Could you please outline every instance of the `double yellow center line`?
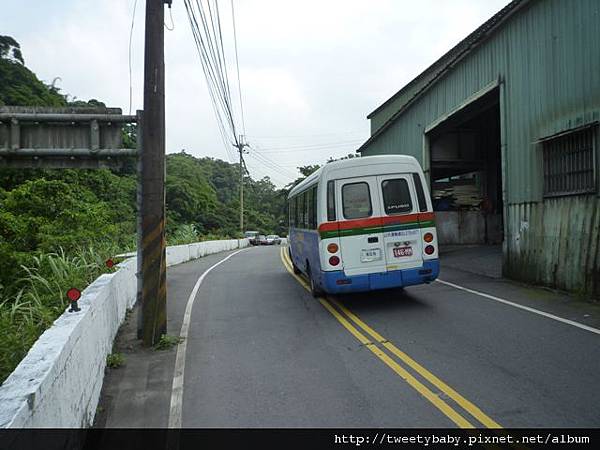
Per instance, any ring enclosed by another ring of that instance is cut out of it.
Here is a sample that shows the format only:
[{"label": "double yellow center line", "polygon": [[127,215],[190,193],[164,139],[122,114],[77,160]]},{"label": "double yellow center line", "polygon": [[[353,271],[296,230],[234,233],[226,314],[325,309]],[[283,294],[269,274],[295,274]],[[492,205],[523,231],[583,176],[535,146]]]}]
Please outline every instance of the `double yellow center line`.
[{"label": "double yellow center line", "polygon": [[[319,301],[334,317],[345,328],[361,343],[405,381],[458,426],[462,428],[477,428],[483,426],[489,428],[503,428],[499,424],[484,413],[479,408],[422,366],[370,327],[342,304],[333,298],[318,297]],[[293,272],[291,261],[288,256],[287,247],[281,247],[281,259],[288,272],[306,289],[310,291],[310,287],[304,279]],[[454,401],[452,405],[442,398],[442,394]],[[432,387],[436,388],[440,392],[433,392]],[[389,353],[382,350],[386,349]]]}]

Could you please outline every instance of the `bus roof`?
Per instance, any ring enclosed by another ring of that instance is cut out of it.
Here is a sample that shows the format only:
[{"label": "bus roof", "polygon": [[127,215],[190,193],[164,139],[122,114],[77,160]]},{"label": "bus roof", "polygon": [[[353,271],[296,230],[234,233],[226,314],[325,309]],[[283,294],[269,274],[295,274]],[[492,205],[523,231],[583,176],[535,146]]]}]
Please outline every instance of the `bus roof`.
[{"label": "bus roof", "polygon": [[420,173],[420,166],[418,162],[414,157],[406,155],[373,155],[375,156],[359,157],[336,161],[326,164],[320,168],[292,189],[287,197],[289,198],[302,191],[322,178],[326,178],[330,172],[342,169],[349,169],[364,166],[378,164],[402,164],[416,167]]}]

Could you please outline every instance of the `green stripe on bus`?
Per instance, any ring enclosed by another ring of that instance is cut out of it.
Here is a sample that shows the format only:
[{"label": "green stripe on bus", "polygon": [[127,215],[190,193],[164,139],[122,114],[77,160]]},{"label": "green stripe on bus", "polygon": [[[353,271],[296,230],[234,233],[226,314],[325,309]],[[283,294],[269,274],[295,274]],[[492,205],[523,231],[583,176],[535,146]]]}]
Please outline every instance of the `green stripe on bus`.
[{"label": "green stripe on bus", "polygon": [[435,221],[431,220],[430,221],[426,221],[420,222],[419,227],[420,228],[435,227]]},{"label": "green stripe on bus", "polygon": [[382,227],[373,227],[357,228],[342,230],[336,230],[320,232],[320,237],[323,239],[339,237],[343,237],[377,233],[380,232],[385,232],[420,228],[435,227],[435,221],[425,221],[423,222],[412,222],[403,224],[389,225]]}]

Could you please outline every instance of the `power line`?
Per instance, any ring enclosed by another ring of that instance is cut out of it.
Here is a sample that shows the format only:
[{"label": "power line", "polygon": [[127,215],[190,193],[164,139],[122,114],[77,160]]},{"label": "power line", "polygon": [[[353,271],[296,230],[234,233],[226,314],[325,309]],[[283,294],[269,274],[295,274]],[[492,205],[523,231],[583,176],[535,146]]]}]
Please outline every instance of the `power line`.
[{"label": "power line", "polygon": [[287,172],[283,174],[293,177],[297,177],[297,173],[293,173],[289,170],[280,165],[276,162],[262,154],[257,152],[256,151],[253,155],[255,159],[262,161],[262,162],[273,170],[280,173],[283,172]]},{"label": "power line", "polygon": [[349,131],[345,132],[336,132],[316,134],[290,135],[249,135],[255,139],[266,140],[276,140],[299,139],[310,138],[332,136],[337,136],[360,135],[364,135],[365,133],[361,131]]},{"label": "power line", "polygon": [[173,19],[172,12],[171,3],[168,4],[169,16],[170,14],[171,27],[170,27],[166,25],[168,24],[164,23],[165,28],[170,31],[173,31],[175,27],[175,25]]},{"label": "power line", "polygon": [[201,41],[194,12],[192,7],[186,0],[185,5],[187,11],[196,45],[201,59],[203,72],[204,72],[208,87],[209,94],[218,126],[222,141],[224,145],[229,161],[233,162],[235,158],[231,150],[228,142],[229,140],[223,118],[221,115],[222,113],[219,107],[217,98],[218,94],[211,83],[211,74],[209,73],[208,62],[205,55]]},{"label": "power line", "polygon": [[[270,174],[269,172],[265,170],[265,165],[251,154],[247,155],[259,166],[253,166],[253,170],[260,172],[272,179],[282,184],[288,184],[296,178],[296,177],[283,178],[279,176],[280,172],[277,172],[277,175]],[[250,159],[247,163],[250,164]]]},{"label": "power line", "polygon": [[137,0],[134,0],[134,4],[131,23],[129,39],[128,61],[129,71],[129,115],[131,115],[132,107],[132,38],[135,20],[135,15],[137,3]]},{"label": "power line", "polygon": [[244,114],[242,96],[240,76],[239,68],[239,64],[237,44],[237,38],[235,17],[234,6],[234,0],[231,0],[232,19],[234,40],[235,56],[237,73],[238,83],[238,90],[239,96],[240,108],[242,123],[242,127],[244,135],[246,135]]},{"label": "power line", "polygon": [[254,155],[258,158],[264,161],[269,165],[275,169],[275,170],[280,169],[285,171],[285,169],[275,161],[269,157],[257,151],[255,151]]},{"label": "power line", "polygon": [[[215,0],[215,15],[213,15],[209,0],[207,1],[208,12],[208,16],[210,20],[212,31],[212,38],[214,45],[216,56],[215,60],[218,67],[218,71],[225,96],[226,104],[234,131],[235,133],[235,127],[233,119],[231,96],[224,52],[224,48],[223,43],[220,25],[220,19],[218,9],[218,4]],[[216,18],[216,22],[218,26],[215,25],[215,16]],[[208,21],[206,21],[207,26],[208,28]],[[207,35],[211,38],[210,33]]]},{"label": "power line", "polygon": [[278,150],[266,151],[258,150],[262,155],[276,153],[278,154],[285,153],[291,154],[301,152],[310,152],[330,150],[340,150],[347,149],[344,151],[352,151],[356,146],[356,144],[351,145],[347,144],[343,144],[345,145],[331,146],[318,147],[310,148],[303,148],[291,150]]},{"label": "power line", "polygon": [[339,141],[329,142],[325,142],[310,144],[299,144],[289,145],[278,147],[264,147],[263,150],[275,150],[296,149],[307,148],[329,146],[333,146],[354,144],[358,142],[365,142],[361,139],[353,139],[351,140]]},{"label": "power line", "polygon": [[[243,158],[244,148],[249,146],[244,142],[244,134],[238,136],[236,124],[234,117],[224,44],[218,2],[217,0],[208,0],[204,2],[200,0],[184,0],[186,10],[202,66],[222,139],[231,163],[235,159],[231,149],[227,143],[228,139],[239,152],[240,188],[240,232],[244,231],[244,171],[245,163]],[[234,23],[234,40],[241,114],[242,120],[242,128],[245,134],[245,128],[239,72],[239,63],[237,49],[237,38],[235,28],[235,18],[232,1],[232,16]],[[274,163],[270,166],[275,167]]]},{"label": "power line", "polygon": [[364,141],[350,141],[348,142],[342,142],[335,144],[329,144],[306,146],[299,146],[277,147],[268,147],[264,148],[258,147],[257,152],[258,150],[261,154],[278,153],[290,153],[319,150],[336,149],[347,147],[351,148]]},{"label": "power line", "polygon": [[293,178],[297,177],[297,175],[291,171],[280,166],[273,164],[271,161],[263,159],[259,154],[255,153],[254,154],[250,153],[249,155],[258,162],[260,162],[264,167],[268,168],[281,175],[288,177]]},{"label": "power line", "polygon": [[213,105],[218,121],[225,132],[226,139],[239,144],[231,106],[231,98],[227,74],[219,15],[218,6],[211,7],[210,0],[206,0],[208,12],[204,9],[203,3],[198,1],[184,0],[186,10],[207,83]]},{"label": "power line", "polygon": [[218,29],[215,25],[215,21],[210,4],[210,0],[207,1],[208,12],[208,16],[210,20],[212,29],[212,37],[208,30],[208,20],[204,19],[205,28],[207,31],[208,42],[211,42],[212,53],[218,76],[223,92],[225,106],[227,111],[227,117],[231,125],[234,139],[238,145],[237,134],[233,116],[233,111],[232,107],[231,96],[224,52],[222,37],[220,30],[220,20],[218,12],[218,4],[215,0],[215,7]]}]

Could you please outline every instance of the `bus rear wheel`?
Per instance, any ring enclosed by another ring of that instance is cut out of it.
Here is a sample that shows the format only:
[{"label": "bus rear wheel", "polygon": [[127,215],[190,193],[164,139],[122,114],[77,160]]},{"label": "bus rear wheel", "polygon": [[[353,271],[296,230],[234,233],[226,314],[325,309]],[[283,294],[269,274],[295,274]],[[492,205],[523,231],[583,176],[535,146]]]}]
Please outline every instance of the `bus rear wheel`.
[{"label": "bus rear wheel", "polygon": [[309,279],[310,289],[311,295],[316,298],[321,296],[323,295],[323,291],[317,286],[312,275],[311,269],[309,264],[307,262],[307,275]]},{"label": "bus rear wheel", "polygon": [[291,252],[291,248],[288,247],[288,252],[290,260],[292,265],[293,271],[293,273],[297,275],[301,274],[301,270],[296,266],[293,260]]}]

